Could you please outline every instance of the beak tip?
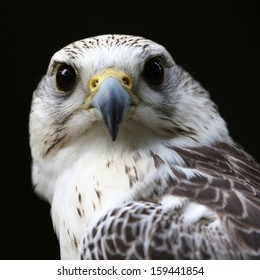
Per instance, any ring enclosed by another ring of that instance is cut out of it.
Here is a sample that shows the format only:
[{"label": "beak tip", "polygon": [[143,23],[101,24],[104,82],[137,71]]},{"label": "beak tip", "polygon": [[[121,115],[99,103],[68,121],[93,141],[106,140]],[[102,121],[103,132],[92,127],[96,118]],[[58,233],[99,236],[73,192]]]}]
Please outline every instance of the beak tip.
[{"label": "beak tip", "polygon": [[113,142],[115,142],[117,138],[119,128],[118,125],[113,125],[111,126],[107,125],[108,130],[110,135]]}]

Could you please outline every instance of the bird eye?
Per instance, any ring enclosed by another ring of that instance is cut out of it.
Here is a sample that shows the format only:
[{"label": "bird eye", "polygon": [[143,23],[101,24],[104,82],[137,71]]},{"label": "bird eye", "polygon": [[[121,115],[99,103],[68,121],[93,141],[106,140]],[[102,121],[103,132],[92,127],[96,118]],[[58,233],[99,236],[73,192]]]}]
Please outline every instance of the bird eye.
[{"label": "bird eye", "polygon": [[58,68],[56,75],[56,79],[57,87],[62,91],[67,92],[69,91],[75,86],[77,78],[76,77],[76,73],[73,67],[67,64],[61,64]]},{"label": "bird eye", "polygon": [[164,78],[164,69],[161,60],[158,58],[152,58],[146,62],[144,66],[143,72],[143,76],[146,81],[150,84],[155,86],[159,85],[163,82]]}]

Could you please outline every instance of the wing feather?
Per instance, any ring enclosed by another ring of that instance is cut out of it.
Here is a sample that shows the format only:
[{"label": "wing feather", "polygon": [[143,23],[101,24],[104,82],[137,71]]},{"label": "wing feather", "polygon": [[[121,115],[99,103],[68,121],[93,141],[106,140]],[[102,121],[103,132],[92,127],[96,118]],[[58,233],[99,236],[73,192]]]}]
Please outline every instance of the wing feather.
[{"label": "wing feather", "polygon": [[248,254],[259,254],[260,250],[260,177],[260,169],[256,161],[237,145],[230,145],[223,143],[219,143],[211,147],[183,148],[173,148],[184,160],[188,167],[201,171],[207,181],[203,184],[198,183],[196,177],[192,178],[188,181],[183,180],[173,188],[171,188],[173,195],[185,196],[191,200],[207,206],[214,210],[220,218],[225,228],[231,237],[240,242],[248,252]]},{"label": "wing feather", "polygon": [[[165,179],[166,185],[161,180],[155,179],[160,183],[155,188],[153,193],[161,199],[166,195],[182,197],[192,202],[203,205],[212,210],[218,217],[221,222],[219,226],[211,226],[206,221],[184,224],[181,214],[181,210],[175,209],[165,210],[161,204],[141,201],[134,201],[114,209],[109,212],[94,226],[92,231],[88,231],[83,240],[81,255],[81,259],[98,259],[102,258],[115,259],[248,259],[260,259],[260,169],[256,161],[237,145],[229,145],[225,143],[218,143],[212,146],[192,147],[169,147],[169,151],[175,151],[183,160],[184,164],[180,166],[174,165],[167,167],[171,171]],[[170,164],[158,155],[152,154],[153,158],[158,169]],[[185,175],[187,169],[194,171],[192,176]]]},{"label": "wing feather", "polygon": [[[83,240],[81,254],[81,259],[103,259],[104,257],[108,259],[200,259],[242,259],[242,254],[236,249],[236,245],[221,228],[211,228],[206,225],[200,224],[184,224],[180,217],[180,213],[175,211],[165,211],[161,205],[142,201],[137,202],[135,201],[124,205],[109,212],[105,221],[102,218],[95,227],[98,229],[98,233],[94,234],[90,230]],[[118,229],[113,231],[106,230],[112,225]],[[105,230],[106,234],[100,232]]]}]

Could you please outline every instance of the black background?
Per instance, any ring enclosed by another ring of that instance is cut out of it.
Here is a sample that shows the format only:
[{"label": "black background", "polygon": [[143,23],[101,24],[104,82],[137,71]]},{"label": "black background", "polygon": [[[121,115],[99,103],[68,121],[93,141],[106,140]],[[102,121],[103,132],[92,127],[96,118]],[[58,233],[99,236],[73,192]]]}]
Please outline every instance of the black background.
[{"label": "black background", "polygon": [[227,122],[231,135],[250,153],[259,161],[260,156],[259,112],[260,108],[259,73],[259,57],[260,49],[259,24],[260,12],[252,2],[225,1],[224,5],[216,4],[212,1],[179,1],[141,2],[137,3],[129,1],[113,2],[71,2],[67,7],[64,3],[57,7],[47,6],[38,1],[26,5],[2,11],[2,50],[1,61],[7,63],[7,67],[2,67],[2,97],[1,140],[3,144],[1,198],[1,229],[2,243],[0,254],[1,259],[59,259],[59,246],[52,227],[48,204],[36,197],[31,188],[30,169],[30,153],[28,135],[28,118],[32,93],[46,70],[52,54],[67,44],[82,38],[109,33],[140,35],[162,44],[170,51],[175,61],[191,73],[211,94],[213,100],[217,103],[221,114]]}]

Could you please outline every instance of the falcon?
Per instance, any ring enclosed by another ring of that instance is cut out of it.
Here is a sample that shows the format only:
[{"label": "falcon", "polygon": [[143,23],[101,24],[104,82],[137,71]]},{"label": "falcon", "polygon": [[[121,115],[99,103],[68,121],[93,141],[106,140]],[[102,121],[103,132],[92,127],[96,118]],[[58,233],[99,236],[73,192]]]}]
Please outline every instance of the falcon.
[{"label": "falcon", "polygon": [[161,45],[148,39],[136,36],[108,34],[80,40],[70,44],[54,54],[50,62],[48,69],[33,94],[29,121],[30,143],[32,158],[32,181],[35,192],[50,203],[53,226],[59,240],[61,259],[260,259],[260,169],[258,163],[230,137],[226,124],[209,94],[191,75],[175,63],[170,53]]}]

